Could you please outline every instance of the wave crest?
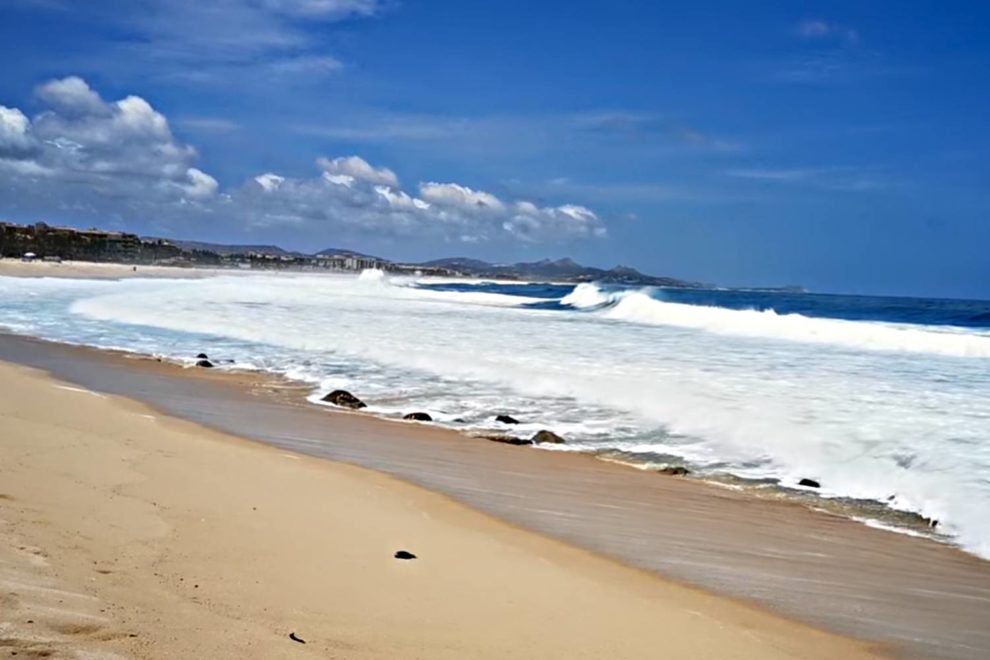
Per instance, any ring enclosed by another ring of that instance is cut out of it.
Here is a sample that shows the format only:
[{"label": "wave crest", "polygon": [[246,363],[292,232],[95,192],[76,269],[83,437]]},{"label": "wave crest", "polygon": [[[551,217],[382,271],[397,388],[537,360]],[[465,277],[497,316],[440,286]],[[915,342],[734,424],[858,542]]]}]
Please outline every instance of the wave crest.
[{"label": "wave crest", "polygon": [[853,349],[921,353],[958,357],[990,358],[990,335],[974,333],[955,328],[935,330],[910,325],[811,317],[796,313],[780,314],[773,310],[737,309],[661,301],[651,296],[653,289],[645,289],[609,292],[594,284],[582,283],[560,300],[561,304],[598,314],[605,318],[642,324],[687,328],[727,335],[839,346]]}]

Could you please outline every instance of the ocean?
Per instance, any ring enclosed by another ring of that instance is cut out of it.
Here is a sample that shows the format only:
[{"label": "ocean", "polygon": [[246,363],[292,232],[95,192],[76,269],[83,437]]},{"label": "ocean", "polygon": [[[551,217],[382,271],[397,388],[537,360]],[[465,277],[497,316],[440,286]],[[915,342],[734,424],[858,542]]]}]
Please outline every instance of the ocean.
[{"label": "ocean", "polygon": [[[0,278],[0,329],[46,339],[153,355],[192,365],[197,352],[207,352],[220,368],[262,369],[311,384],[314,405],[330,389],[345,388],[366,401],[370,412],[390,418],[424,410],[439,424],[474,433],[509,433],[523,438],[546,428],[566,438],[568,443],[533,450],[586,452],[648,470],[686,465],[695,477],[776,497],[791,497],[877,525],[939,538],[990,559],[990,302],[715,290],[643,289],[613,286],[396,278],[368,270],[359,277],[306,274],[235,274],[202,279],[77,280]],[[494,417],[508,413],[522,423],[503,426]],[[799,486],[801,478],[820,482],[818,489]]]}]

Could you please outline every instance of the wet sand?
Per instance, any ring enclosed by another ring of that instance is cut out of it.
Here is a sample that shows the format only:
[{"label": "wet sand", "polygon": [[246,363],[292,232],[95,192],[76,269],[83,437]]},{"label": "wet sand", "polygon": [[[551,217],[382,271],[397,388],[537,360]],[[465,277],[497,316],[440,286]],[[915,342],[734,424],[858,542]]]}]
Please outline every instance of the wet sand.
[{"label": "wet sand", "polygon": [[761,605],[771,611],[844,634],[885,643],[905,657],[982,658],[990,654],[990,564],[946,545],[875,529],[790,502],[763,499],[693,481],[644,472],[579,455],[553,453],[483,441],[422,424],[390,422],[359,414],[337,413],[286,396],[279,382],[249,374],[232,376],[7,336],[0,338],[0,359],[31,365],[94,390],[137,398],[164,412],[285,449],[371,468],[448,495],[478,510],[514,524],[673,579]]},{"label": "wet sand", "polygon": [[[134,401],[99,394],[21,367],[0,363],[0,650],[22,657],[149,658],[321,657],[358,659],[449,658],[859,658],[872,657],[870,646],[776,616],[758,608],[676,584],[504,523],[436,494],[376,472],[293,453],[219,433],[160,413]],[[401,548],[413,551],[418,558],[403,562],[392,555]]]}]

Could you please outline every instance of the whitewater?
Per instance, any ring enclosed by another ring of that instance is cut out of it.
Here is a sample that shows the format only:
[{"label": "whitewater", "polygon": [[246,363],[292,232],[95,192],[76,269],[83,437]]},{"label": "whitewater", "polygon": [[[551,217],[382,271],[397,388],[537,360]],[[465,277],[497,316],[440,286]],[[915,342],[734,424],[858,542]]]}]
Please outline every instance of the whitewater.
[{"label": "whitewater", "polygon": [[[990,559],[990,317],[990,303],[855,299],[612,288],[591,284],[563,286],[393,278],[371,271],[359,277],[296,274],[234,275],[202,279],[136,279],[116,281],[0,278],[0,328],[53,340],[160,356],[191,364],[192,356],[204,350],[227,367],[266,370],[312,384],[314,404],[325,391],[344,387],[367,401],[370,412],[392,417],[425,410],[439,423],[468,431],[509,431],[520,436],[548,428],[569,440],[551,450],[593,452],[648,468],[685,463],[701,476],[725,475],[797,491],[802,477],[820,481],[819,497],[854,499],[939,520],[938,532],[969,551]],[[509,413],[523,423],[510,429],[493,422],[496,414]]]}]

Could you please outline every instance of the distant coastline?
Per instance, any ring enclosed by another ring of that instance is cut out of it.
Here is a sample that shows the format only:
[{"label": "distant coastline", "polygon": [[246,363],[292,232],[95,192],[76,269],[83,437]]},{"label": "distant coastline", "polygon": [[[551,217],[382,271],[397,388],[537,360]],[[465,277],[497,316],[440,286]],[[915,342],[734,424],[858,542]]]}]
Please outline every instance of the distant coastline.
[{"label": "distant coastline", "polygon": [[42,222],[31,225],[0,222],[0,257],[52,261],[67,260],[161,266],[227,268],[250,270],[281,270],[359,272],[366,269],[376,269],[391,273],[446,277],[490,278],[521,281],[596,282],[634,286],[654,286],[678,288],[709,288],[713,285],[670,277],[649,275],[625,266],[603,269],[582,265],[568,258],[509,264],[496,264],[464,257],[444,258],[418,263],[402,263],[344,248],[328,248],[312,254],[289,251],[274,245],[237,245],[141,236],[134,234],[93,229],[84,230],[51,226]]}]

